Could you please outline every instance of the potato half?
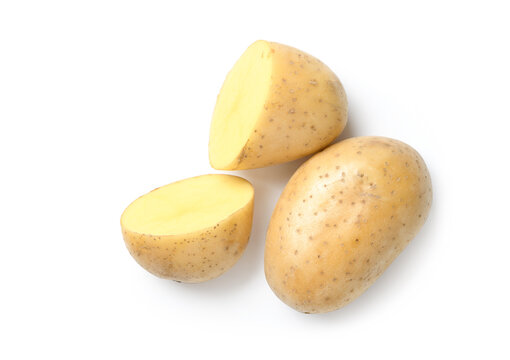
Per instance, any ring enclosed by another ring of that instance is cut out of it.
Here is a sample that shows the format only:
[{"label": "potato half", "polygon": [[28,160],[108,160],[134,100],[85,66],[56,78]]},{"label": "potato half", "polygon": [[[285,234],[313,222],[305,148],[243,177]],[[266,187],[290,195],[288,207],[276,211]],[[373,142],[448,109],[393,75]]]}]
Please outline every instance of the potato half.
[{"label": "potato half", "polygon": [[338,78],[327,66],[317,59],[297,49],[273,42],[257,41],[247,49],[228,74],[216,102],[210,131],[209,150],[209,157],[212,167],[216,169],[232,170],[257,168],[293,160],[318,151],[326,146],[341,133],[347,123],[347,102],[345,92]]},{"label": "potato half", "polygon": [[252,223],[254,190],[249,182],[237,176],[215,174],[195,177],[176,182],[156,189],[137,199],[126,208],[121,217],[121,227],[126,246],[133,257],[146,270],[159,277],[192,283],[201,282],[217,277],[233,266],[241,256],[249,240]]},{"label": "potato half", "polygon": [[426,166],[420,155],[411,147],[397,140],[379,137],[351,138],[331,146],[307,161],[298,169],[284,189],[272,216],[267,234],[265,253],[265,273],[269,285],[281,300],[298,311],[309,313],[317,313],[335,310],[349,303],[363,293],[383,272],[415,236],[427,218],[432,199],[431,180]]}]

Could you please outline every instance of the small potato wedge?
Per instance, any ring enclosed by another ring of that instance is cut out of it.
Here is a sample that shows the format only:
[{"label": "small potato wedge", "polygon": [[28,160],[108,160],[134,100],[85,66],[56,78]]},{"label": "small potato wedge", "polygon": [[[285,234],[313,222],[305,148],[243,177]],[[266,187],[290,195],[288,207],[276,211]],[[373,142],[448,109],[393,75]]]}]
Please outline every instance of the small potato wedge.
[{"label": "small potato wedge", "polygon": [[209,155],[211,166],[216,169],[233,170],[258,168],[294,160],[321,150],[336,138],[343,130],[347,121],[347,99],[342,85],[336,75],[323,63],[312,56],[292,47],[272,42],[259,40],[252,44],[243,54],[228,74],[217,99],[210,130]]}]

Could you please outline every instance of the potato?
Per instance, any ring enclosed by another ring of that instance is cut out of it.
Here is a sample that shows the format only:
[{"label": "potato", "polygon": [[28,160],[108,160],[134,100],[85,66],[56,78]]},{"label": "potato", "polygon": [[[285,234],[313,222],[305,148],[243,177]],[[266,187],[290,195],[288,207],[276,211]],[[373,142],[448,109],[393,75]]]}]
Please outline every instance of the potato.
[{"label": "potato", "polygon": [[347,102],[344,90],[336,75],[324,64],[317,59],[303,52],[291,47],[267,41],[257,41],[248,48],[228,74],[218,97],[214,112],[210,131],[209,156],[211,166],[216,169],[232,170],[257,168],[293,160],[318,151],[326,146],[341,133],[347,123]]},{"label": "potato", "polygon": [[430,176],[423,160],[413,148],[397,140],[379,137],[360,137],[349,139],[331,146],[307,161],[294,174],[285,188],[276,206],[269,225],[265,248],[265,270],[267,281],[274,292],[286,304],[299,311],[307,313],[318,313],[331,311],[346,305],[364,292],[382,273],[414,237],[426,220],[431,205],[432,195]]},{"label": "potato", "polygon": [[129,205],[121,216],[121,227],[126,246],[133,257],[143,268],[157,276],[182,282],[197,283],[217,277],[233,266],[241,256],[249,240],[252,222],[254,189],[249,182],[237,176],[215,174],[199,176],[180,181],[158,188],[139,198]]}]

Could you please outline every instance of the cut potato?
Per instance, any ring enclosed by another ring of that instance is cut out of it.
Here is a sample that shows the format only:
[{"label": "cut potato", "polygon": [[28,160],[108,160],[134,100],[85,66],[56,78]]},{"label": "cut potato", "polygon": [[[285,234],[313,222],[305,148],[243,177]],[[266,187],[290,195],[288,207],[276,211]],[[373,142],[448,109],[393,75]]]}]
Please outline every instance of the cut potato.
[{"label": "cut potato", "polygon": [[265,273],[269,285],[281,300],[298,311],[309,313],[328,312],[344,306],[362,294],[383,272],[415,236],[427,218],[432,199],[431,180],[426,166],[420,155],[411,147],[397,140],[379,137],[360,137],[347,139],[328,148],[310,159],[299,168],[286,186],[277,204],[271,219],[267,235],[265,251]]},{"label": "cut potato", "polygon": [[315,152],[325,147],[341,133],[347,123],[347,102],[344,90],[336,75],[324,64],[317,59],[292,47],[265,41],[257,41],[248,48],[228,74],[218,97],[211,125],[209,147],[209,157],[212,167],[216,169],[232,170],[257,168],[293,160]]},{"label": "cut potato", "polygon": [[183,180],[158,188],[136,200],[127,207],[121,218],[121,226],[126,245],[130,253],[141,266],[156,276],[184,282],[202,282],[219,276],[235,264],[245,249],[250,236],[252,222],[254,189],[249,182],[237,176],[215,174],[200,176]]}]

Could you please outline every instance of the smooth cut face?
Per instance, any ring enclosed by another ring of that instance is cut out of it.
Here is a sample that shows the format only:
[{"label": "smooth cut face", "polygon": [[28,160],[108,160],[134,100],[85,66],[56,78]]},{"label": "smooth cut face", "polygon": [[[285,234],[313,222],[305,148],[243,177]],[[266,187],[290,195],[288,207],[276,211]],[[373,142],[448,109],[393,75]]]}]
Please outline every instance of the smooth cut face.
[{"label": "smooth cut face", "polygon": [[219,169],[228,167],[242,151],[260,115],[260,111],[264,106],[271,84],[272,66],[271,49],[268,43],[264,41],[258,41],[247,49],[228,74],[217,100],[211,127],[210,140],[210,147],[214,150],[210,152],[210,160],[214,167]]},{"label": "smooth cut face", "polygon": [[125,211],[121,219],[122,226],[127,230],[135,233],[157,235],[180,235],[211,227],[229,216],[247,204],[253,198],[253,189],[250,183],[241,178],[228,175],[205,175],[184,180],[161,187],[135,200]]},{"label": "smooth cut face", "polygon": [[127,207],[121,217],[121,226],[125,244],[133,258],[146,270],[159,277],[189,283],[203,282],[219,276],[228,270],[239,260],[250,238],[253,213],[253,202],[254,190],[249,182],[236,176],[215,174],[190,178],[161,187],[139,198]]},{"label": "smooth cut face", "polygon": [[251,45],[244,53],[227,76],[218,97],[211,124],[209,144],[209,159],[212,167],[221,170],[237,170],[258,168],[294,160],[316,152],[325,147],[341,133],[347,123],[347,99],[342,85],[336,75],[321,61],[306,53],[290,46],[260,40]]}]

